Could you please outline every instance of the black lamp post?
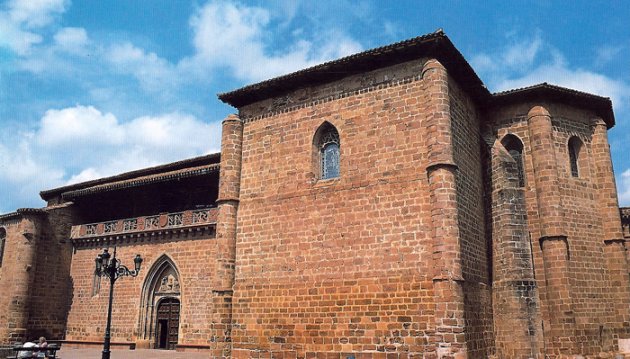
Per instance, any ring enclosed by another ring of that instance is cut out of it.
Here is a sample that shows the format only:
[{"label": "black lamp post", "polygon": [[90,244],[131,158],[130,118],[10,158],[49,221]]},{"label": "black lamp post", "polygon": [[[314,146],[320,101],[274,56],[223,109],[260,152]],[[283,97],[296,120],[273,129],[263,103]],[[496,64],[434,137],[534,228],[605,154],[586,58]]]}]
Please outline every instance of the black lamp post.
[{"label": "black lamp post", "polygon": [[108,249],[104,249],[103,253],[99,254],[95,260],[95,274],[101,277],[108,277],[110,280],[110,284],[107,323],[104,340],[104,345],[102,353],[102,359],[110,359],[110,333],[114,284],[119,277],[126,276],[136,277],[140,270],[143,259],[138,253],[134,259],[134,270],[129,270],[127,266],[122,265],[120,260],[116,258],[116,247],[114,247],[114,251],[113,258],[110,259],[110,255]]}]

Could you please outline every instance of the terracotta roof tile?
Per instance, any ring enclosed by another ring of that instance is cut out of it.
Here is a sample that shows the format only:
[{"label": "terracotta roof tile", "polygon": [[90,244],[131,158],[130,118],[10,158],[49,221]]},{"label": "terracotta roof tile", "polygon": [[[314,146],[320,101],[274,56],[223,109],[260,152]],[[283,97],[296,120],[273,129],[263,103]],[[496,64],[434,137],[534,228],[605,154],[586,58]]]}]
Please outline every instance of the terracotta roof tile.
[{"label": "terracotta roof tile", "polygon": [[610,98],[600,96],[559,86],[546,83],[542,83],[531,86],[494,93],[492,98],[491,105],[497,106],[508,103],[527,101],[555,101],[568,104],[576,107],[591,110],[601,116],[609,128],[614,126],[615,122],[614,114]]},{"label": "terracotta roof tile", "polygon": [[424,57],[430,56],[439,60],[459,82],[461,86],[470,90],[474,97],[489,97],[489,93],[475,72],[441,29],[435,32],[381,47],[376,48],[328,62],[278,77],[247,86],[230,92],[218,94],[220,100],[237,108],[261,100],[294,90],[303,86],[307,86],[334,81],[352,75]]}]

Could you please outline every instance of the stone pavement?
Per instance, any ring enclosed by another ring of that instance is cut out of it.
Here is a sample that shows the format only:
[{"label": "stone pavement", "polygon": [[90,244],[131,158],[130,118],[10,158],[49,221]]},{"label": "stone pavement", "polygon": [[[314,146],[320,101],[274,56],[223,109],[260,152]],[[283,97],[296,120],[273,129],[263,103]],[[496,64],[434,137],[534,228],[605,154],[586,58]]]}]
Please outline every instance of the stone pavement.
[{"label": "stone pavement", "polygon": [[[210,358],[210,353],[181,352],[166,350],[140,349],[134,350],[122,349],[113,349],[111,352],[111,359],[194,359],[206,359]],[[84,348],[78,349],[61,347],[63,348],[57,352],[57,358],[62,359],[101,359],[102,355],[102,349],[90,348],[88,349]]]}]

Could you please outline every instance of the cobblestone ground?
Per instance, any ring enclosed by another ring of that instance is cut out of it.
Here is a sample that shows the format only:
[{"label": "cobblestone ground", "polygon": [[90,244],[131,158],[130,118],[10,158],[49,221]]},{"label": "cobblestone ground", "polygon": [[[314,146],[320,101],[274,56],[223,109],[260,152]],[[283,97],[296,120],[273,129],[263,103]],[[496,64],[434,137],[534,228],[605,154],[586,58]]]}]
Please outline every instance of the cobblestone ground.
[{"label": "cobblestone ground", "polygon": [[[181,352],[166,350],[158,350],[140,349],[136,350],[114,349],[111,352],[111,359],[186,359],[207,359],[211,356],[207,353]],[[102,349],[83,349],[63,348],[56,353],[58,353],[57,358],[62,359],[101,359],[102,355]]]}]

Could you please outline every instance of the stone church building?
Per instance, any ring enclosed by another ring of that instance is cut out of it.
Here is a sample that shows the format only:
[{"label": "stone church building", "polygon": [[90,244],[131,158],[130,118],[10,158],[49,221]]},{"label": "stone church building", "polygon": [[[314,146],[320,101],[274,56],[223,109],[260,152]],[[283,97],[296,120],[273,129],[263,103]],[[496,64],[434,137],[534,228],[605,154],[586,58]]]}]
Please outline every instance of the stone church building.
[{"label": "stone church building", "polygon": [[139,276],[119,279],[115,287],[112,329],[113,347],[158,348],[183,351],[206,351],[211,358],[573,358],[630,357],[629,209],[619,209],[606,131],[616,124],[610,99],[546,84],[491,94],[444,32],[438,32],[367,51],[219,95],[220,99],[238,110],[223,121],[221,152],[40,192],[48,206],[40,209],[22,209],[0,216],[0,342],[7,344],[43,335],[69,346],[102,346],[107,313],[108,281],[95,275],[95,258],[106,247],[128,266],[139,253],[144,260]]}]

